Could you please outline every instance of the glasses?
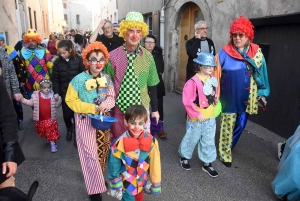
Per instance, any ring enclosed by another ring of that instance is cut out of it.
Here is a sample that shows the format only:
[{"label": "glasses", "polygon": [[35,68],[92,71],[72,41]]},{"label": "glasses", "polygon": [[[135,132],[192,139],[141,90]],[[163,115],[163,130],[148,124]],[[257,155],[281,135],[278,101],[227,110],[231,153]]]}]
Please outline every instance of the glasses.
[{"label": "glasses", "polygon": [[239,38],[244,38],[245,37],[245,33],[237,34],[239,33],[233,33],[232,36],[233,38],[237,38],[239,35]]},{"label": "glasses", "polygon": [[208,69],[215,68],[214,66],[203,66],[204,69]]},{"label": "glasses", "polygon": [[155,42],[147,41],[145,41],[145,44],[151,44],[149,45],[155,44]]},{"label": "glasses", "polygon": [[105,58],[103,57],[101,57],[99,61],[95,58],[90,59],[89,62],[90,62],[94,65],[99,64],[97,63],[105,62]]},{"label": "glasses", "polygon": [[198,31],[208,30],[209,28],[210,27],[205,27],[203,28],[196,28],[197,32]]}]

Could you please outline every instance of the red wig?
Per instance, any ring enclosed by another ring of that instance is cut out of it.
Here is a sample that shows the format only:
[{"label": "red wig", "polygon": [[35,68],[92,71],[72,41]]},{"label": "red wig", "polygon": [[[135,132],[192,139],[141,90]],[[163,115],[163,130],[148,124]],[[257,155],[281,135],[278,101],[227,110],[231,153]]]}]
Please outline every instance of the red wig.
[{"label": "red wig", "polygon": [[240,33],[245,33],[246,35],[250,40],[251,42],[254,38],[254,29],[253,31],[254,26],[253,25],[248,18],[243,17],[245,16],[240,16],[239,18],[235,19],[232,23],[230,27],[230,38],[232,38],[232,34],[237,32]]},{"label": "red wig", "polygon": [[83,63],[87,69],[88,68],[90,67],[88,61],[89,57],[88,59],[89,52],[90,53],[96,50],[100,50],[103,54],[105,59],[105,64],[107,64],[108,63],[109,55],[107,48],[101,43],[103,42],[99,42],[95,41],[97,42],[93,42],[86,47],[83,51],[82,54]]}]

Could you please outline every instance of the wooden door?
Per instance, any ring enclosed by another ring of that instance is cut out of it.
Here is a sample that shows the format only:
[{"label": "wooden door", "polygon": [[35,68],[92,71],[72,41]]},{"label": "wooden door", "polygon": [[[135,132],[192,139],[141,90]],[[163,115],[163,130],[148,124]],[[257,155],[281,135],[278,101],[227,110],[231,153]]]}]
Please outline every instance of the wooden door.
[{"label": "wooden door", "polygon": [[204,20],[203,14],[202,13],[199,7],[195,4],[191,4],[185,11],[182,17],[180,25],[179,38],[179,56],[178,60],[177,77],[176,90],[180,92],[181,92],[185,83],[186,79],[186,69],[188,58],[186,51],[185,45],[187,41],[193,37],[194,37],[194,23],[200,20]]}]

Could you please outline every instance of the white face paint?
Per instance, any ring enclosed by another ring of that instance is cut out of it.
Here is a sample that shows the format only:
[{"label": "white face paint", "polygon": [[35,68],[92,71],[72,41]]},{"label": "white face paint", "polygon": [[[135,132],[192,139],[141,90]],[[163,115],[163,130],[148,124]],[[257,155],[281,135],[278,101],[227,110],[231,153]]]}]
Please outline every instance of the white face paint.
[{"label": "white face paint", "polygon": [[214,67],[212,66],[202,66],[201,68],[201,72],[205,75],[211,75],[214,70]]},{"label": "white face paint", "polygon": [[47,95],[50,93],[51,89],[51,84],[49,83],[42,83],[44,84],[40,85],[40,90],[42,94]]}]

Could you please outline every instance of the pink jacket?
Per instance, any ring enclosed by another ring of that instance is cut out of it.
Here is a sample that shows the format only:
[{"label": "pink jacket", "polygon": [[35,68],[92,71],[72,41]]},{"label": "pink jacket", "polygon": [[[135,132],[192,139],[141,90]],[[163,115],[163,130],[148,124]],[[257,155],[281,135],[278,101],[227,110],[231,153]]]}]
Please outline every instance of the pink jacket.
[{"label": "pink jacket", "polygon": [[[33,120],[35,121],[39,121],[39,91],[34,91],[32,95],[30,100],[28,100],[24,98],[20,102],[26,105],[35,107],[34,108],[33,113]],[[62,101],[60,96],[58,101],[55,101],[54,97],[52,97],[50,103],[51,101],[51,117],[54,121],[56,118],[56,108],[58,108],[61,104]]]},{"label": "pink jacket", "polygon": [[182,100],[189,118],[195,118],[199,116],[201,114],[197,108],[197,107],[194,102],[196,98],[196,90],[198,91],[199,101],[200,108],[204,108],[209,106],[208,101],[204,93],[203,92],[203,85],[201,81],[198,77],[197,75],[196,75],[186,82],[183,89]]}]

